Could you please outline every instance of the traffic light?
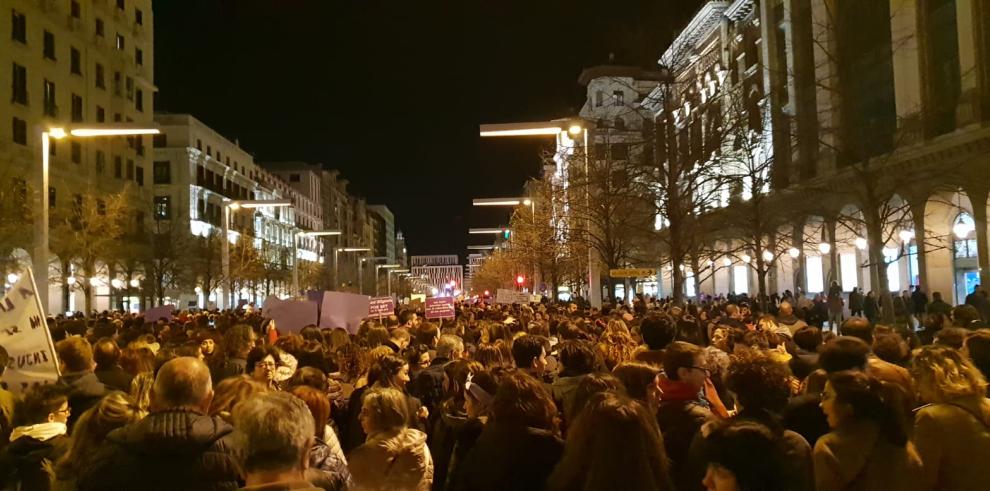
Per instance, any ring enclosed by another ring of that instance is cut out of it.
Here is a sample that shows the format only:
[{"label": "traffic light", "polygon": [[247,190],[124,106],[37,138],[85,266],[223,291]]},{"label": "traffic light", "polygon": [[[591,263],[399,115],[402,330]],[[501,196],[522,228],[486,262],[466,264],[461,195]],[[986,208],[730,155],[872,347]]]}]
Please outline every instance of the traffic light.
[{"label": "traffic light", "polygon": [[486,297],[490,296],[490,292],[489,290],[485,290],[484,292],[484,296]]},{"label": "traffic light", "polygon": [[511,231],[508,229],[504,229],[503,232],[503,239],[507,240],[510,239]]},{"label": "traffic light", "polygon": [[525,277],[522,275],[517,275],[516,279],[516,283],[520,286],[522,286],[525,282]]}]

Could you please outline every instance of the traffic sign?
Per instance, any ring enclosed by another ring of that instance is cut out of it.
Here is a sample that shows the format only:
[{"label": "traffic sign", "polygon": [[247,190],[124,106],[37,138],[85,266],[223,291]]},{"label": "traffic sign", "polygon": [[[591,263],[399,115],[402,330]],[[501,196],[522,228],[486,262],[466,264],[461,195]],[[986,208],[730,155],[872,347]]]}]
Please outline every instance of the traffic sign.
[{"label": "traffic sign", "polygon": [[650,268],[627,268],[625,269],[610,269],[610,276],[613,278],[635,278],[652,276],[656,274],[656,269]]}]

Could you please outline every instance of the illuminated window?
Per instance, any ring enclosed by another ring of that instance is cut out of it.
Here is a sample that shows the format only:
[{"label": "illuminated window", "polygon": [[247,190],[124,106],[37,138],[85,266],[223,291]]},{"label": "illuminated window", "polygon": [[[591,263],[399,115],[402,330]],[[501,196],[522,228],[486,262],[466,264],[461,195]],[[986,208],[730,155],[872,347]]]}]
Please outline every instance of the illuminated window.
[{"label": "illuminated window", "polygon": [[824,281],[823,264],[821,256],[807,256],[806,261],[807,292],[822,292],[824,289]]}]

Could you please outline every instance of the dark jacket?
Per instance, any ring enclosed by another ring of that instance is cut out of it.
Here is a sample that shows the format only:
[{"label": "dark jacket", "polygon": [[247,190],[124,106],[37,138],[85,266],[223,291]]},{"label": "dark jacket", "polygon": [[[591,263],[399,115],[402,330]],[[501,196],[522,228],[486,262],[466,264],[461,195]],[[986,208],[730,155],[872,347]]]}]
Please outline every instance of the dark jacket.
[{"label": "dark jacket", "polygon": [[927,312],[934,315],[941,314],[947,316],[951,315],[952,306],[944,301],[940,299],[931,302],[927,307]]},{"label": "dark jacket", "polygon": [[106,369],[98,368],[95,372],[97,379],[109,390],[115,390],[129,393],[133,376],[128,372],[117,366]]},{"label": "dark jacket", "polygon": [[443,400],[444,394],[443,384],[444,378],[444,366],[451,360],[447,358],[438,358],[431,361],[430,366],[420,371],[407,387],[410,394],[420,399],[421,403],[426,406],[431,415],[439,415],[440,412],[439,407]]},{"label": "dark jacket", "polygon": [[51,489],[51,475],[46,470],[46,466],[51,466],[66,452],[69,440],[67,436],[62,435],[42,441],[32,437],[25,436],[17,439],[9,444],[0,454],[0,487],[5,489],[9,487],[14,488],[19,485],[19,489],[34,491],[46,491]]},{"label": "dark jacket", "polygon": [[793,375],[798,379],[802,380],[815,370],[819,368],[819,354],[815,352],[809,352],[798,348],[788,363]]},{"label": "dark jacket", "polygon": [[447,476],[443,489],[447,490],[464,489],[464,484],[466,477],[464,471],[464,463],[484,429],[487,419],[477,418],[469,418],[463,424],[455,429],[455,440],[452,453],[448,461],[446,470]]},{"label": "dark jacket", "polygon": [[556,435],[550,431],[515,425],[492,422],[485,427],[473,448],[467,456],[462,469],[456,470],[464,479],[453,489],[477,491],[541,491],[545,489],[547,479],[563,454],[563,441]]},{"label": "dark jacket", "polygon": [[212,373],[211,374],[214,386],[224,379],[244,374],[247,372],[247,363],[246,359],[236,358],[229,358]]},{"label": "dark jacket", "polygon": [[911,293],[911,297],[913,305],[913,313],[918,314],[923,314],[926,312],[928,301],[928,297],[922,290],[917,290]]},{"label": "dark jacket", "polygon": [[344,491],[350,486],[351,478],[347,463],[342,454],[338,455],[324,440],[317,438],[314,443],[309,456],[310,467],[306,471],[306,475],[309,482],[321,489],[328,491]]},{"label": "dark jacket", "polygon": [[63,374],[58,382],[67,387],[69,392],[68,397],[68,402],[71,409],[67,424],[71,431],[75,422],[84,412],[98,403],[108,391],[106,387],[93,372],[74,372]]},{"label": "dark jacket", "polygon": [[695,479],[688,457],[691,444],[696,434],[704,423],[713,416],[712,412],[700,398],[699,391],[688,386],[684,383],[661,377],[661,387],[664,391],[657,413],[657,418],[667,455],[671,462],[671,476],[677,490],[682,491],[701,488],[701,481]]},{"label": "dark jacket", "polygon": [[119,489],[167,490],[233,490],[238,488],[240,476],[235,447],[231,437],[233,427],[220,418],[207,416],[187,409],[173,409],[150,414],[142,420],[112,431],[97,451],[93,465],[81,471],[78,482],[80,491]]},{"label": "dark jacket", "polygon": [[864,308],[864,301],[865,297],[863,293],[858,291],[854,291],[849,294],[849,307],[851,312],[861,312]]},{"label": "dark jacket", "polygon": [[783,413],[783,424],[786,429],[791,430],[801,435],[812,448],[820,437],[828,433],[830,429],[827,419],[820,407],[821,398],[819,394],[804,394],[791,398]]},{"label": "dark jacket", "polygon": [[433,424],[428,441],[429,448],[433,459],[434,471],[434,477],[431,489],[438,491],[443,490],[447,479],[450,461],[457,441],[458,432],[469,420],[466,414],[443,411],[442,415]]}]

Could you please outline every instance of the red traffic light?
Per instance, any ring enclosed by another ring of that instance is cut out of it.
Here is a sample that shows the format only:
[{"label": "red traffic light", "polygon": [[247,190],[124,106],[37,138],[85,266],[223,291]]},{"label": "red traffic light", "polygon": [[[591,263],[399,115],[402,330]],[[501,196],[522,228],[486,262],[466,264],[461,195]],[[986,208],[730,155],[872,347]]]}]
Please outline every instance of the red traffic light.
[{"label": "red traffic light", "polygon": [[490,291],[489,290],[485,290],[484,292],[484,296],[486,296],[486,297],[490,295]]},{"label": "red traffic light", "polygon": [[520,285],[524,284],[525,282],[525,277],[522,275],[518,275],[516,278],[516,283]]}]

